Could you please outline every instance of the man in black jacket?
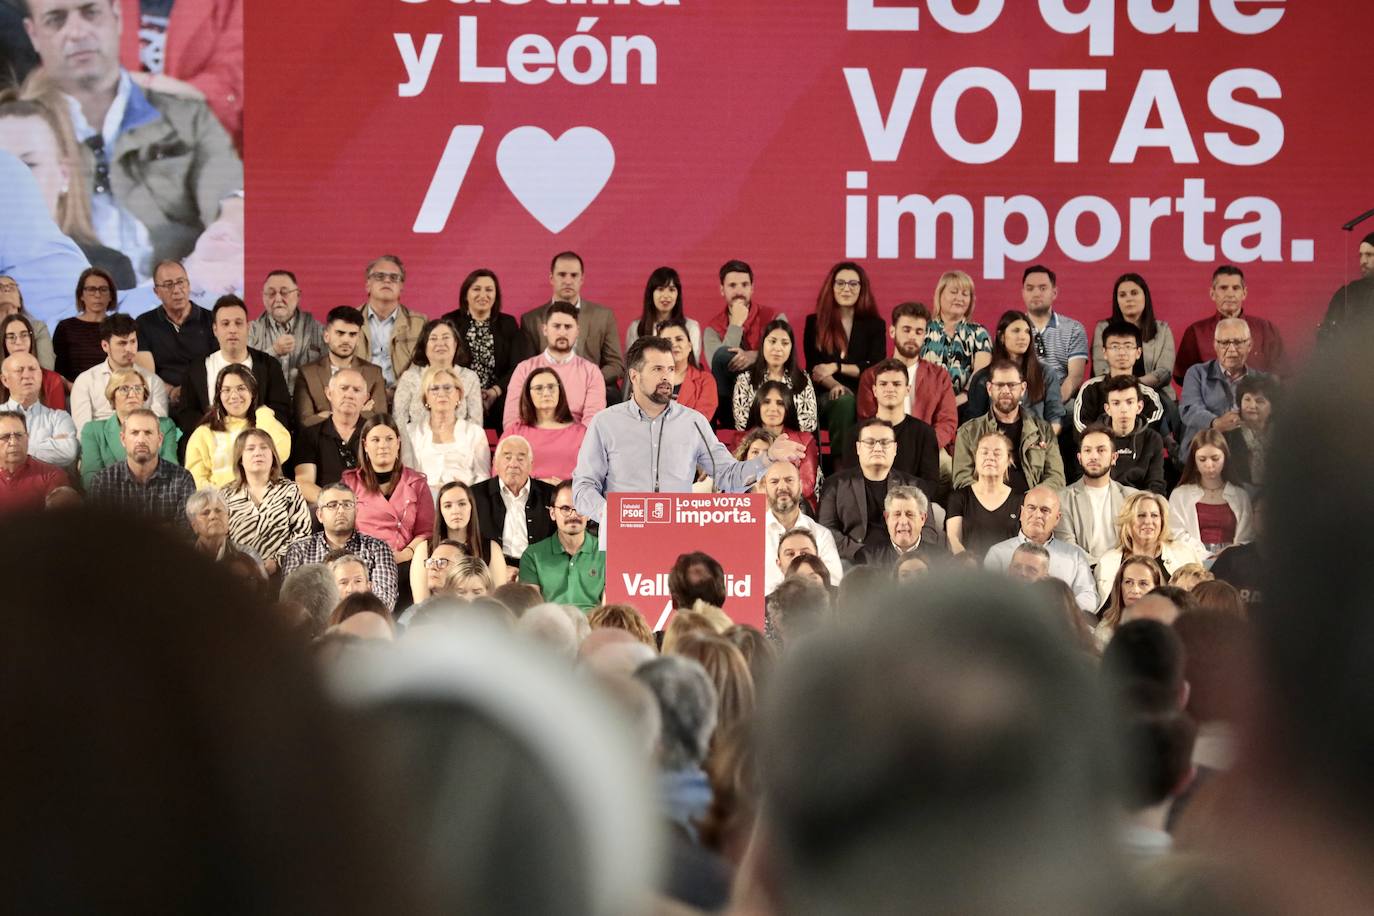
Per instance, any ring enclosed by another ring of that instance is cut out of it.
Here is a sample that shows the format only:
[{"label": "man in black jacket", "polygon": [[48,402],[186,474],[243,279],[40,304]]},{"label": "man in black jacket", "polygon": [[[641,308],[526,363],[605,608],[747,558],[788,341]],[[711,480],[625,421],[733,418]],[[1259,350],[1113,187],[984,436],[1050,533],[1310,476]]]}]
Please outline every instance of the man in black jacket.
[{"label": "man in black jacket", "polygon": [[940,453],[937,435],[932,426],[917,417],[909,415],[907,409],[910,390],[907,366],[895,359],[885,359],[874,366],[873,385],[876,404],[876,417],[888,421],[892,426],[896,439],[896,452],[893,467],[923,481],[923,487],[929,496],[933,494],[940,481]]},{"label": "man in black jacket", "polygon": [[498,444],[492,464],[493,477],[471,487],[477,513],[480,533],[484,542],[493,541],[500,543],[509,570],[518,571],[520,558],[529,545],[553,535],[555,529],[549,509],[554,502],[555,488],[546,482],[531,478],[532,448],[522,436],[509,436]]},{"label": "man in black jacket", "polygon": [[1110,377],[1102,383],[1106,414],[1109,419],[1112,440],[1117,457],[1111,472],[1112,479],[1123,485],[1162,494],[1166,492],[1163,455],[1164,445],[1161,435],[1145,425],[1140,415],[1143,407],[1138,380],[1133,375]]},{"label": "man in black jacket", "polygon": [[215,401],[214,383],[220,371],[231,364],[248,366],[257,380],[257,404],[270,408],[278,421],[288,428],[293,426],[291,399],[280,363],[270,354],[248,347],[249,324],[247,310],[243,300],[233,295],[224,295],[217,300],[211,314],[211,327],[219,348],[188,367],[183,387],[180,407],[172,413],[179,426],[188,436],[200,423]]}]

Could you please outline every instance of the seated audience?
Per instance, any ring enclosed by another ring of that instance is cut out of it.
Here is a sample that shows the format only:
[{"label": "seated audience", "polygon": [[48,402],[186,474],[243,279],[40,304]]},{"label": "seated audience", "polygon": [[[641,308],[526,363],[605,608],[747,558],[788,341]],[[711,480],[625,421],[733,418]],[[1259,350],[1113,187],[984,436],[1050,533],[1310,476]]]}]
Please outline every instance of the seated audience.
[{"label": "seated audience", "polygon": [[672,653],[677,656],[697,661],[711,678],[717,699],[716,726],[705,763],[708,771],[733,749],[726,747],[727,737],[738,729],[750,727],[755,712],[756,692],[749,666],[743,655],[735,645],[721,635],[698,632],[686,635],[678,641]]},{"label": "seated audience", "polygon": [[1196,609],[1190,592],[1172,585],[1159,585],[1129,607],[1123,614],[1123,620],[1153,620],[1170,627],[1183,614]]},{"label": "seated audience", "polygon": [[[521,317],[521,326],[528,339],[529,353],[541,352],[550,346],[547,323],[555,304],[571,308],[579,326],[576,353],[597,367],[603,378],[605,399],[602,404],[610,403],[625,377],[625,359],[620,348],[616,317],[611,309],[581,297],[584,278],[584,265],[579,255],[572,251],[564,251],[555,255],[551,261],[549,277],[552,299],[525,312]],[[509,388],[515,390],[520,387],[513,380]]]},{"label": "seated audience", "polygon": [[[785,652],[801,638],[825,626],[832,614],[832,590],[828,585],[804,575],[790,575],[767,597],[765,607],[765,635]],[[794,560],[794,566],[805,562],[816,563],[811,558],[800,556]],[[854,570],[850,579],[861,578],[862,570]],[[878,570],[872,569],[873,575],[882,575]]]},{"label": "seated audience", "polygon": [[998,543],[988,549],[984,562],[985,568],[998,572],[1006,572],[1011,563],[1013,554],[1020,545],[1028,543],[1044,548],[1049,553],[1048,574],[1070,585],[1081,609],[1090,613],[1096,613],[1099,603],[1093,582],[1089,556],[1079,547],[1053,536],[1061,515],[1059,496],[1051,486],[1040,485],[1027,492],[1022,502],[1020,514],[1020,531],[1016,536]]},{"label": "seated audience", "polygon": [[490,453],[485,432],[480,423],[480,404],[475,410],[479,417],[475,421],[464,418],[457,409],[463,400],[464,383],[451,367],[432,366],[423,370],[421,404],[425,414],[410,426],[409,434],[402,428],[403,443],[402,458],[425,475],[433,495],[443,483],[455,480],[475,483],[490,477]]},{"label": "seated audience", "polygon": [[1183,797],[1192,784],[1196,774],[1192,760],[1198,732],[1196,723],[1181,709],[1154,710],[1125,713],[1125,748],[1131,759],[1125,798],[1126,822],[1121,834],[1121,845],[1128,856],[1141,863],[1158,862],[1174,850],[1174,837],[1166,828],[1175,802]]},{"label": "seated audience", "polygon": [[657,335],[669,343],[674,361],[672,379],[674,399],[684,406],[694,409],[709,421],[714,417],[718,407],[718,396],[715,380],[710,373],[698,365],[689,334],[689,319],[668,319],[657,325]]},{"label": "seated audience", "polygon": [[1211,581],[1215,578],[1212,572],[1201,563],[1186,564],[1175,570],[1169,580],[1169,585],[1190,591],[1203,582]]},{"label": "seated audience", "polygon": [[[902,406],[910,416],[921,420],[935,430],[941,454],[942,477],[948,477],[949,453],[952,449],[958,424],[958,410],[949,372],[936,362],[922,357],[930,316],[924,304],[917,302],[903,302],[893,309],[889,332],[894,350],[891,358],[906,368],[908,401]],[[858,383],[857,410],[859,420],[876,414],[877,406],[874,389],[875,365],[864,371]]]},{"label": "seated audience", "polygon": [[549,367],[535,369],[527,375],[519,395],[519,421],[506,425],[502,436],[520,436],[526,440],[538,458],[531,471],[532,476],[549,483],[571,478],[587,427],[573,419],[560,376]]},{"label": "seated audience", "polygon": [[1236,386],[1237,405],[1241,423],[1224,435],[1230,454],[1227,464],[1234,482],[1243,487],[1252,497],[1264,483],[1265,461],[1270,442],[1272,412],[1280,394],[1278,383],[1273,377],[1251,374],[1241,379]]},{"label": "seated audience", "polygon": [[977,442],[988,432],[1002,431],[1013,444],[1008,484],[1017,492],[1023,493],[1040,483],[1061,488],[1065,482],[1063,464],[1054,431],[1048,422],[1022,407],[1026,386],[1021,368],[1009,360],[998,360],[989,367],[986,387],[992,409],[960,426],[956,438],[952,472],[952,486],[969,486],[974,480],[973,456]]},{"label": "seated audience", "polygon": [[329,622],[329,628],[351,633],[362,638],[394,639],[395,627],[390,612],[377,596],[368,591],[364,591],[344,596],[332,613]]},{"label": "seated audience", "polygon": [[1085,429],[1080,439],[1078,459],[1082,472],[1080,479],[1060,491],[1061,513],[1054,537],[1085,549],[1094,566],[1102,555],[1119,544],[1116,522],[1126,498],[1140,491],[1113,480],[1112,473],[1118,457],[1111,434],[1104,426],[1094,425]]},{"label": "seated audience", "polygon": [[356,522],[358,530],[388,544],[404,582],[408,585],[409,564],[417,547],[431,536],[434,522],[434,501],[424,475],[406,466],[400,456],[400,435],[398,424],[390,415],[381,414],[364,421],[361,431],[359,466],[343,473],[342,482],[352,490],[357,499]]},{"label": "seated audience", "polygon": [[[343,552],[326,561],[333,575],[341,600],[345,600],[353,595],[371,594],[368,565],[358,556],[347,552]],[[335,620],[331,615],[331,626]]]},{"label": "seated audience", "polygon": [[279,594],[279,603],[284,605],[289,603],[297,605],[305,612],[306,629],[313,638],[323,635],[332,612],[341,599],[331,571],[325,563],[312,563],[298,567],[283,578]]},{"label": "seated audience", "polygon": [[1201,563],[1206,558],[1204,549],[1183,531],[1175,531],[1168,502],[1160,495],[1149,492],[1139,492],[1126,499],[1116,520],[1118,546],[1100,556],[1096,569],[1096,577],[1099,602],[1106,600],[1124,556],[1138,555],[1153,558],[1160,562],[1166,579],[1175,570],[1189,563]]},{"label": "seated audience", "polygon": [[286,575],[299,566],[323,561],[333,551],[343,551],[359,557],[366,567],[371,588],[389,607],[394,609],[397,596],[397,568],[393,552],[385,542],[360,532],[356,524],[358,505],[355,493],[342,482],[327,485],[320,490],[316,515],[323,529],[291,544],[280,566]]},{"label": "seated audience", "polygon": [[185,509],[189,524],[194,536],[193,545],[195,549],[216,562],[227,562],[241,556],[247,556],[252,564],[260,566],[261,562],[256,553],[249,553],[230,537],[228,507],[219,490],[211,488],[198,489],[188,498]]},{"label": "seated audience", "polygon": [[446,369],[456,381],[458,394],[453,407],[456,416],[478,429],[482,428],[483,413],[480,392],[480,378],[469,366],[471,358],[455,326],[443,319],[426,321],[422,330],[411,362],[398,381],[392,403],[392,414],[400,426],[403,445],[403,458],[409,463],[415,462],[411,444],[415,429],[427,418],[424,377],[427,369]]},{"label": "seated audience", "polygon": [[537,585],[546,601],[576,606],[585,612],[601,602],[605,589],[605,552],[599,548],[597,537],[587,532],[587,518],[577,513],[573,504],[571,481],[562,481],[555,488],[553,502],[549,511],[556,528],[555,534],[543,540],[530,544],[520,559],[520,581]]},{"label": "seated audience", "polygon": [[1253,540],[1250,499],[1244,488],[1235,483],[1229,467],[1230,455],[1224,435],[1215,429],[1204,429],[1199,432],[1190,444],[1189,456],[1179,483],[1169,498],[1169,504],[1175,518],[1182,522],[1184,531],[1195,541],[1204,545],[1209,555],[1214,556],[1227,546]]},{"label": "seated audience", "polygon": [[137,333],[141,346],[151,354],[157,373],[167,385],[170,415],[177,416],[193,367],[201,366],[205,357],[217,347],[210,312],[191,299],[191,283],[185,269],[179,261],[165,260],[154,265],[153,286],[161,306],[137,317]]},{"label": "seated audience", "polygon": [[219,298],[211,313],[212,328],[219,347],[199,362],[191,364],[181,395],[180,406],[174,417],[185,434],[190,434],[219,403],[220,373],[230,365],[249,371],[255,381],[256,402],[270,410],[278,423],[283,425],[291,422],[291,397],[279,362],[269,354],[248,346],[249,325],[246,306],[238,296],[227,295]]},{"label": "seated audience", "polygon": [[1117,376],[1106,379],[1101,386],[1106,417],[1116,456],[1110,472],[1111,478],[1121,485],[1162,495],[1166,490],[1164,467],[1164,442],[1159,433],[1147,426],[1141,416],[1143,405],[1138,381],[1132,376]]},{"label": "seated audience", "polygon": [[1141,329],[1132,323],[1114,322],[1098,330],[1106,341],[1107,371],[1085,381],[1076,398],[1073,410],[1073,420],[1076,432],[1081,434],[1086,427],[1106,420],[1104,382],[1112,378],[1128,376],[1136,380],[1138,395],[1148,410],[1142,409],[1141,421],[1163,435],[1164,431],[1160,425],[1166,414],[1162,394],[1139,378],[1135,371],[1139,364],[1141,348]]},{"label": "seated audience", "polygon": [[1285,371],[1284,346],[1277,327],[1270,322],[1245,311],[1244,304],[1248,291],[1242,271],[1233,265],[1222,264],[1213,272],[1209,296],[1217,308],[1213,314],[1189,325],[1180,341],[1174,367],[1174,381],[1184,386],[1191,367],[1213,361],[1222,354],[1223,348],[1215,344],[1221,322],[1232,319],[1244,320],[1253,336],[1253,360],[1255,369],[1282,376]]},{"label": "seated audience", "polygon": [[515,367],[527,354],[528,340],[513,317],[502,312],[499,280],[492,271],[482,268],[469,273],[460,287],[458,308],[445,314],[443,318],[455,327],[471,358],[470,368],[478,375],[486,429],[499,429],[512,373]]},{"label": "seated audience", "polygon": [[[889,488],[895,486],[931,487],[929,483],[892,468],[896,442],[892,426],[883,420],[869,419],[858,425],[858,466],[839,471],[824,483],[817,521],[833,534],[838,552],[843,559],[855,562],[861,549],[871,543],[876,551],[888,543],[888,532],[884,517],[884,508]],[[939,545],[939,529],[932,526],[920,536],[930,546]],[[932,525],[928,517],[925,524]]]},{"label": "seated audience", "polygon": [[73,383],[69,399],[74,422],[82,431],[90,421],[108,418],[114,411],[105,393],[107,385],[113,373],[123,369],[132,369],[141,375],[149,392],[146,405],[160,416],[168,416],[168,394],[166,385],[158,375],[150,369],[138,364],[138,347],[137,324],[130,316],[116,313],[102,321],[100,347],[105,355],[104,359],[79,374]]},{"label": "seated audience", "polygon": [[[106,401],[113,411],[104,418],[89,421],[81,428],[81,475],[84,486],[88,487],[96,473],[109,466],[123,461],[127,458],[121,439],[122,424],[132,411],[148,407],[149,388],[147,378],[133,367],[110,372],[105,388]],[[162,434],[161,459],[178,464],[177,447],[181,432],[170,418],[160,415],[159,424]]]},{"label": "seated audience", "polygon": [[891,568],[911,554],[920,556],[929,563],[934,561],[943,553],[939,544],[923,541],[922,534],[930,514],[930,503],[925,494],[916,486],[889,486],[884,498],[882,515],[887,533],[886,542],[867,540],[854,559],[857,564]]},{"label": "seated audience", "polygon": [[[523,390],[525,380],[536,368],[550,368],[560,376],[567,401],[574,420],[585,425],[600,411],[606,407],[606,380],[597,364],[575,353],[579,332],[579,313],[577,308],[565,302],[555,301],[548,306],[540,333],[548,340],[544,351],[519,363],[512,372],[508,390]],[[503,429],[519,420],[519,402],[508,397],[504,406]]]},{"label": "seated audience", "polygon": [[976,563],[981,564],[988,550],[995,544],[1015,536],[1020,528],[1019,516],[1023,497],[1007,484],[1012,444],[1000,430],[986,433],[977,443],[974,454],[975,480],[969,485],[955,489],[949,497],[945,525],[950,552],[956,556],[965,555]]},{"label": "seated audience", "polygon": [[1235,386],[1243,379],[1251,375],[1266,375],[1249,366],[1252,343],[1252,330],[1244,319],[1230,318],[1217,323],[1215,342],[1217,357],[1190,367],[1182,383],[1181,418],[1184,428],[1182,442],[1187,446],[1201,430],[1211,428],[1223,434],[1230,432],[1241,425],[1238,397]]},{"label": "seated audience", "polygon": [[32,457],[68,471],[73,470],[79,451],[79,438],[71,416],[64,410],[45,406],[40,402],[41,368],[36,357],[29,352],[19,352],[5,358],[0,365],[0,381],[8,392],[9,398],[0,409],[20,413],[25,417],[28,440],[28,452]]},{"label": "seated audience", "polygon": [[449,568],[442,587],[435,590],[435,594],[467,601],[472,601],[492,594],[496,587],[488,565],[478,558],[470,556],[465,556],[454,561]]},{"label": "seated audience", "polygon": [[482,541],[499,543],[506,567],[513,572],[519,568],[519,561],[528,545],[548,537],[554,533],[553,521],[547,510],[553,503],[554,485],[532,478],[533,453],[528,441],[518,436],[509,436],[498,443],[493,460],[493,477],[470,487]]},{"label": "seated audience", "polygon": [[[679,324],[688,343],[685,356],[690,357],[690,365],[695,368],[702,353],[702,337],[699,322],[685,317],[682,283],[677,271],[673,267],[658,267],[650,274],[646,283],[640,317],[631,321],[626,332],[624,351],[628,353],[635,340],[642,336],[664,336],[663,331],[670,324]],[[699,410],[710,420],[714,412]],[[704,372],[705,379],[710,380],[710,372]]]},{"label": "seated audience", "polygon": [[[818,556],[798,551],[787,565],[784,580],[788,578],[798,578],[822,587],[830,594],[834,593],[835,581],[823,560]],[[782,560],[781,554],[793,544],[799,543],[797,538],[779,544],[779,564]],[[903,560],[911,558],[915,554],[908,554]],[[861,570],[865,567],[857,567],[855,571]]]},{"label": "seated audience", "polygon": [[358,354],[358,344],[365,319],[359,310],[350,306],[338,306],[328,313],[324,332],[325,356],[299,367],[293,397],[298,430],[316,426],[332,415],[334,408],[328,390],[331,380],[343,370],[353,370],[360,374],[364,398],[358,402],[358,410],[365,418],[388,410],[386,383],[381,369]]},{"label": "seated audience", "polygon": [[594,608],[587,614],[587,621],[593,631],[603,628],[614,628],[625,632],[632,636],[634,640],[651,649],[657,654],[657,645],[653,633],[643,615],[631,605],[623,604],[608,604]]},{"label": "seated audience", "polygon": [[763,431],[770,436],[769,443],[778,438],[785,438],[803,447],[805,451],[798,467],[801,478],[802,494],[813,510],[817,504],[821,484],[820,457],[815,436],[801,430],[792,393],[783,383],[773,380],[762,382],[749,409],[747,424],[750,432]]},{"label": "seated audience", "polygon": [[[364,405],[368,396],[365,378],[357,369],[339,369],[328,381],[326,391],[330,412],[320,422],[305,427],[296,435],[295,479],[308,503],[315,504],[321,487],[340,481],[344,472],[357,467]],[[301,379],[306,377],[308,366],[301,369]]]},{"label": "seated audience", "polygon": [[[1143,385],[1157,392],[1163,397],[1173,399],[1172,378],[1175,361],[1175,340],[1168,323],[1155,317],[1149,286],[1140,274],[1128,273],[1117,278],[1114,285],[1110,318],[1096,323],[1092,345],[1093,376],[1106,376],[1113,374],[1106,332],[1107,327],[1125,323],[1139,329],[1139,345],[1131,372]],[[1084,425],[1090,425],[1094,420],[1084,415]]]},{"label": "seated audience", "polygon": [[187,501],[197,488],[190,472],[171,461],[160,459],[164,440],[161,419],[148,408],[136,408],[125,418],[120,430],[120,442],[126,454],[126,460],[109,465],[96,474],[86,487],[91,504],[180,528],[184,532],[190,532],[184,509]]},{"label": "seated audience", "polygon": [[[891,423],[897,440],[894,468],[926,481],[934,485],[949,474],[942,472],[942,452],[936,431],[928,423],[908,413],[909,393],[909,370],[897,359],[887,359],[879,362],[871,368],[872,386],[875,404],[873,416]],[[923,365],[935,369],[931,364],[919,361]]]},{"label": "seated audience", "polygon": [[392,395],[399,378],[411,364],[425,319],[402,304],[401,300],[406,278],[406,271],[400,258],[393,254],[384,254],[368,262],[364,272],[368,299],[359,310],[363,319],[360,339],[363,353],[381,370],[386,383],[388,398]]},{"label": "seated audience", "polygon": [[0,512],[44,508],[50,494],[69,483],[67,475],[62,469],[32,457],[28,453],[27,423],[22,413],[0,409]]},{"label": "seated audience", "polygon": [[[1073,645],[1087,657],[1095,660],[1100,654],[1087,617],[1079,607],[1070,586],[1060,580],[1050,577],[1046,574],[1034,586],[1041,596],[1053,608],[1065,634]],[[1028,548],[1043,549],[1026,543],[1018,551]],[[1043,559],[1048,565],[1048,551]],[[1016,554],[1013,554],[1013,568],[1016,562]]]},{"label": "seated audience", "polygon": [[495,582],[505,584],[509,577],[499,540],[483,540],[471,490],[467,485],[456,480],[440,486],[436,502],[433,531],[429,539],[416,547],[411,568],[411,584],[414,600],[418,603],[428,596],[433,587],[426,577],[420,575],[421,568],[428,569],[427,561],[440,544],[450,540],[460,545],[465,555],[486,561]]},{"label": "seated audience", "polygon": [[248,346],[273,355],[281,368],[289,391],[294,393],[300,367],[325,358],[327,352],[324,340],[324,326],[310,313],[300,308],[301,290],[295,274],[288,270],[276,269],[266,276],[262,293],[264,311],[250,324]]},{"label": "seated audience", "polygon": [[[952,270],[942,274],[936,288],[934,298],[934,317],[928,319],[920,350],[922,358],[946,370],[950,378],[957,409],[962,414],[969,397],[969,384],[972,376],[992,363],[992,340],[983,326],[972,321],[975,303],[974,285],[971,277],[962,271]],[[894,343],[898,324],[895,311],[893,318]],[[899,346],[896,357],[906,359]]]},{"label": "seated audience", "polygon": [[[715,558],[701,551],[694,551],[679,555],[669,571],[668,586],[672,607],[679,612],[692,609],[703,610],[707,607],[720,609],[724,608],[727,598],[727,589],[723,567]],[[670,645],[665,635],[664,651],[668,651]],[[701,619],[710,625],[710,619],[701,613]],[[719,633],[726,627],[711,627]]]},{"label": "seated audience", "polygon": [[1197,609],[1222,614],[1241,620],[1247,620],[1249,615],[1245,600],[1238,589],[1228,582],[1217,580],[1209,580],[1198,584],[1189,592]]},{"label": "seated audience", "polygon": [[[30,320],[21,313],[16,313],[0,319],[0,360],[6,359],[12,354],[23,354],[32,353],[34,348],[34,332]],[[39,363],[41,379],[38,402],[44,406],[58,410],[67,410],[68,404],[63,376]],[[0,383],[0,398],[9,399],[8,391]]]},{"label": "seated audience", "polygon": [[310,511],[297,485],[283,476],[281,463],[270,435],[265,430],[254,428],[243,431],[235,441],[232,462],[234,480],[222,488],[227,507],[229,534],[231,540],[261,557],[268,576],[277,575],[291,542],[310,536],[312,528]]},{"label": "seated audience", "polygon": [[1149,593],[1166,584],[1167,580],[1159,562],[1152,557],[1140,556],[1127,556],[1117,570],[1100,616],[1100,620],[1093,633],[1100,649],[1111,641],[1116,630],[1121,624],[1131,619],[1130,610]]},{"label": "seated audience", "polygon": [[1057,436],[1065,420],[1066,409],[1061,398],[1063,378],[1051,364],[1043,363],[1033,343],[1034,335],[1030,319],[1024,312],[1009,309],[1000,317],[993,340],[992,362],[988,368],[974,374],[969,383],[968,400],[960,414],[961,422],[988,414],[994,394],[989,385],[991,367],[1004,359],[1018,366],[1025,386],[1019,402],[1022,407],[1048,424]]},{"label": "seated audience", "polygon": [[762,329],[759,357],[748,370],[740,373],[735,377],[731,402],[735,428],[741,430],[749,428],[748,416],[757,394],[765,383],[772,381],[784,386],[791,395],[796,405],[798,428],[804,432],[816,432],[818,418],[815,388],[803,370],[798,368],[793,336],[790,325],[784,318],[776,318]]},{"label": "seated audience", "polygon": [[[1016,546],[1012,553],[1006,571],[1010,578],[1025,583],[1035,583],[1051,579],[1050,570],[1051,555],[1045,546],[1028,541]],[[1052,579],[1061,583],[1073,593],[1071,584],[1059,579]],[[1077,605],[1077,598],[1075,597],[1075,606],[1081,615],[1083,609]]]},{"label": "seated audience", "polygon": [[815,312],[806,318],[803,336],[803,349],[812,381],[818,395],[820,425],[829,430],[832,454],[846,459],[853,451],[853,432],[857,417],[856,394],[864,371],[884,358],[886,352],[885,327],[872,293],[867,275],[862,266],[852,261],[843,261],[831,268],[819,292]]},{"label": "seated audience", "polygon": [[830,531],[802,512],[801,480],[797,467],[789,461],[772,462],[757,484],[757,489],[765,494],[768,504],[768,512],[765,518],[765,561],[764,594],[770,593],[784,577],[791,555],[784,558],[782,542],[799,529],[810,533],[814,551],[827,567],[831,580],[838,583],[842,576],[841,562],[833,536]]},{"label": "seated audience", "polygon": [[220,370],[214,385],[214,402],[209,412],[190,434],[186,448],[186,467],[196,480],[198,486],[223,486],[233,479],[232,461],[234,442],[246,428],[263,428],[272,438],[280,460],[284,462],[290,457],[292,443],[290,434],[277,418],[272,408],[259,404],[257,379],[251,371],[234,363]]},{"label": "seated audience", "polygon": [[17,313],[28,320],[32,335],[32,351],[44,369],[54,369],[55,357],[47,324],[38,319],[24,307],[23,297],[18,282],[11,276],[0,273],[0,322]]},{"label": "seated audience", "polygon": [[448,573],[456,562],[468,555],[463,544],[455,540],[445,539],[440,541],[431,549],[427,543],[417,550],[409,571],[413,605],[396,617],[403,626],[408,624],[418,608],[434,594],[443,589]]},{"label": "seated audience", "polygon": [[[802,556],[818,557],[818,543],[816,529],[800,528],[785,530],[779,537],[770,557],[765,557],[765,594],[771,592],[786,576],[799,574],[793,567],[793,561]],[[809,565],[799,573],[807,578],[812,578]],[[826,567],[825,582],[828,586],[831,580],[830,570]]]},{"label": "seated audience", "polygon": [[754,275],[751,267],[742,260],[732,259],[721,266],[718,272],[724,307],[705,328],[703,344],[705,367],[717,381],[719,406],[715,426],[728,427],[733,417],[732,400],[738,374],[753,367],[759,359],[765,329],[778,319],[786,320],[786,316],[774,309],[753,302]]}]

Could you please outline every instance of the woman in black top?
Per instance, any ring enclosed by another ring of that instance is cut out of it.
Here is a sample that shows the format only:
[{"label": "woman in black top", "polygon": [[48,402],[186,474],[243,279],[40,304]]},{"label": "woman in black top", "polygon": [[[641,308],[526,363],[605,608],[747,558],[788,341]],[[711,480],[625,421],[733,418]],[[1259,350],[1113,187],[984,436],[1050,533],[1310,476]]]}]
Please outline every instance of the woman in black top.
[{"label": "woman in black top", "polygon": [[965,554],[981,565],[987,550],[995,544],[1013,537],[1018,533],[1022,494],[1016,492],[1006,483],[1013,447],[1009,438],[1000,432],[988,432],[976,442],[974,458],[975,482],[969,485],[955,489],[949,499],[946,520],[946,534],[951,553],[955,555]]},{"label": "woman in black top", "polygon": [[886,324],[878,313],[866,272],[859,264],[845,261],[832,267],[819,293],[815,313],[807,316],[804,327],[803,346],[807,367],[817,390],[821,425],[830,431],[831,454],[838,461],[853,454],[853,432],[857,420],[856,397],[859,378],[866,369],[886,356]]},{"label": "woman in black top", "polygon": [[513,317],[502,313],[499,280],[490,269],[476,269],[467,276],[460,287],[460,306],[442,317],[454,324],[471,357],[471,369],[479,376],[485,428],[500,430],[507,388],[514,368],[526,355],[525,338]]}]

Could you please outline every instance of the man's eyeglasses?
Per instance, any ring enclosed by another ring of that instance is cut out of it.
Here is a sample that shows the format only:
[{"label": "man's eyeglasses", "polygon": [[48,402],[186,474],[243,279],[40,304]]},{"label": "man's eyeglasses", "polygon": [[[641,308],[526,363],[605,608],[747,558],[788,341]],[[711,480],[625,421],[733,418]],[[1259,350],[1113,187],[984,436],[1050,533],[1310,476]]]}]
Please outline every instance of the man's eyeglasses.
[{"label": "man's eyeglasses", "polygon": [[451,565],[453,561],[447,558],[437,557],[432,557],[426,560],[424,564],[426,568],[441,570],[446,568]]},{"label": "man's eyeglasses", "polygon": [[182,277],[174,280],[170,280],[155,284],[156,288],[169,292],[171,291],[189,288],[190,284],[188,278]]},{"label": "man's eyeglasses", "polygon": [[394,283],[402,281],[403,277],[401,274],[392,272],[374,272],[368,275],[370,280],[378,282],[389,282]]},{"label": "man's eyeglasses", "polygon": [[875,451],[880,450],[886,450],[887,448],[895,446],[895,439],[881,439],[867,438],[858,440],[858,444],[867,449]]},{"label": "man's eyeglasses", "polygon": [[1219,339],[1215,341],[1217,350],[1228,349],[1238,349],[1251,342],[1249,338],[1244,339]]},{"label": "man's eyeglasses", "polygon": [[356,507],[356,502],[352,500],[337,500],[320,504],[319,508],[328,511],[335,511],[341,509],[352,509]]},{"label": "man's eyeglasses", "polygon": [[7,433],[0,433],[0,443],[21,442],[27,438],[27,433],[23,431],[15,431]]},{"label": "man's eyeglasses", "polygon": [[14,293],[18,291],[19,287],[17,283],[11,280],[0,281],[0,292]]},{"label": "man's eyeglasses", "polygon": [[264,295],[268,301],[280,298],[285,299],[299,292],[299,288],[279,289],[269,288],[264,291]]},{"label": "man's eyeglasses", "polygon": [[1009,382],[998,382],[994,381],[987,384],[994,389],[1001,390],[1013,390],[1020,386],[1023,383],[1021,381]]},{"label": "man's eyeglasses", "polygon": [[1105,349],[1110,352],[1127,352],[1137,349],[1136,345],[1133,343],[1113,343],[1106,345]]},{"label": "man's eyeglasses", "polygon": [[573,506],[562,505],[562,506],[553,506],[554,511],[566,518],[577,514],[577,509]]}]

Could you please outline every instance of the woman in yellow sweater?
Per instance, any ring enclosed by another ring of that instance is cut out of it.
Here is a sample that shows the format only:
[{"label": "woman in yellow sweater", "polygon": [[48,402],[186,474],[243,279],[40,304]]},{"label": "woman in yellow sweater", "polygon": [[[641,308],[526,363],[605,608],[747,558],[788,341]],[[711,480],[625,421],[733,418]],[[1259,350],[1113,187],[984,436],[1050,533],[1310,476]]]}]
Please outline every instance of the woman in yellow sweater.
[{"label": "woman in yellow sweater", "polygon": [[185,466],[191,472],[198,488],[208,486],[221,487],[234,480],[233,461],[234,442],[242,431],[249,428],[260,428],[270,435],[280,462],[285,463],[290,455],[291,436],[270,408],[258,405],[257,382],[251,370],[242,365],[228,365],[220,372],[216,380],[213,406],[199,426],[192,432],[187,445]]}]

